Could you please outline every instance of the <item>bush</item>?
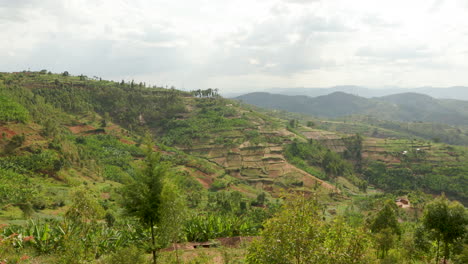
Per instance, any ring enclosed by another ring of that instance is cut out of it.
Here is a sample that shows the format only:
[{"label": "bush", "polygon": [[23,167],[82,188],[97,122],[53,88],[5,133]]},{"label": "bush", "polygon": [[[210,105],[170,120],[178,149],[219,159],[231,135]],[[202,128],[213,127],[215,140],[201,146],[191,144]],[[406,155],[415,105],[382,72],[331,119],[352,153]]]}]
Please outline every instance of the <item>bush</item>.
[{"label": "bush", "polygon": [[29,118],[29,112],[23,106],[4,96],[0,95],[0,121],[4,121],[9,122],[13,121],[22,122],[26,122]]},{"label": "bush", "polygon": [[250,244],[246,258],[246,263],[253,263],[257,264],[266,263],[335,263],[339,264],[356,263],[370,263],[373,256],[371,248],[372,244],[369,234],[365,230],[348,226],[343,220],[338,218],[328,224],[322,221],[319,206],[314,200],[308,200],[301,196],[289,197],[282,209],[272,218],[267,221],[259,239],[255,240]]}]

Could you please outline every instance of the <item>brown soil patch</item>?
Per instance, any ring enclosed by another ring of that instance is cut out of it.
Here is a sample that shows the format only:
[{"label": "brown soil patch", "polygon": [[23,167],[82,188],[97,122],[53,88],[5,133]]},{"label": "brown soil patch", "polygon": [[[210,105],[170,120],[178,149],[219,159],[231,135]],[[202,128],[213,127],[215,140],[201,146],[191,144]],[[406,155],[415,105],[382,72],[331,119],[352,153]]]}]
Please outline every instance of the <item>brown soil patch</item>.
[{"label": "brown soil patch", "polygon": [[277,131],[278,133],[278,135],[286,137],[293,136],[295,136],[295,134],[291,132],[286,129],[281,129]]},{"label": "brown soil patch", "polygon": [[129,140],[120,138],[119,141],[125,144],[131,145],[135,145],[136,143],[136,142]]},{"label": "brown soil patch", "polygon": [[211,158],[210,161],[211,161],[222,167],[224,167],[228,166],[226,159],[227,158],[221,157],[217,157],[219,158]]},{"label": "brown soil patch", "polygon": [[[337,189],[332,185],[322,180],[321,180],[314,176],[309,174],[306,172],[302,170],[295,167],[294,168],[302,174],[304,175],[303,179],[304,183],[304,185],[313,186],[314,183],[315,185],[315,182],[319,182],[321,187],[323,187],[327,189],[332,190],[336,192],[340,193],[340,190]],[[308,184],[312,183],[312,185],[310,185]]]},{"label": "brown soil patch", "polygon": [[7,139],[10,139],[15,135],[17,134],[12,130],[11,130],[8,128],[4,127],[0,127],[0,135],[1,137],[4,133]]},{"label": "brown soil patch", "polygon": [[194,172],[189,169],[185,167],[181,169],[187,172],[197,180],[204,188],[208,189],[211,185],[213,181],[212,177],[205,173],[198,170],[195,172]]},{"label": "brown soil patch", "polygon": [[74,134],[78,134],[92,130],[95,130],[95,128],[89,125],[77,125],[79,126],[74,126],[68,127],[70,131]]},{"label": "brown soil patch", "polygon": [[110,131],[115,131],[119,132],[123,129],[119,126],[114,124],[111,125],[109,126],[110,125],[106,126],[106,129]]},{"label": "brown soil patch", "polygon": [[102,192],[104,193],[101,193],[101,198],[104,199],[109,199],[110,197],[110,193],[106,192]]},{"label": "brown soil patch", "polygon": [[235,237],[228,237],[215,239],[213,242],[194,242],[178,243],[174,244],[167,248],[160,250],[166,252],[174,251],[176,248],[180,250],[189,250],[199,248],[209,248],[222,246],[225,247],[239,247],[243,243],[248,243],[257,237],[252,236],[242,237],[239,236]]}]

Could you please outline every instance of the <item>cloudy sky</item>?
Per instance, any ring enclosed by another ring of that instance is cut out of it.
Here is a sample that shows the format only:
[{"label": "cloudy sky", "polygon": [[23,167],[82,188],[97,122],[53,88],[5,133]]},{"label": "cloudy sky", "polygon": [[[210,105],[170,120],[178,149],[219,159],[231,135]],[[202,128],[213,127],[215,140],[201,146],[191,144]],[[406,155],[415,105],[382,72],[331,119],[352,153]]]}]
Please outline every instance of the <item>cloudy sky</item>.
[{"label": "cloudy sky", "polygon": [[160,85],[173,85],[182,89],[218,88],[225,92],[240,92],[275,87],[324,87],[349,84],[372,87],[395,86],[407,87],[468,85],[468,0],[394,0],[390,1],[364,0],[177,0],[0,0],[0,71],[40,70],[47,69],[56,72],[68,71],[76,75],[82,74],[117,80],[134,80]]}]

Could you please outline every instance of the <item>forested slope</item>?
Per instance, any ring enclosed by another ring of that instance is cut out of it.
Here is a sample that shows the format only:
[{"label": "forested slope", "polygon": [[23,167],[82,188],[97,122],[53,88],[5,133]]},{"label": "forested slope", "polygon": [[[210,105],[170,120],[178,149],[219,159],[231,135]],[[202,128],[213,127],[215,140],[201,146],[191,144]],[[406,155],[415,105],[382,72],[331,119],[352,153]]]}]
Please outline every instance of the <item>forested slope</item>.
[{"label": "forested slope", "polygon": [[468,102],[455,100],[436,99],[426,95],[414,93],[404,93],[382,97],[366,98],[342,92],[335,92],[330,94],[316,97],[300,96],[291,96],[275,94],[261,93],[252,93],[243,95],[236,98],[246,103],[252,104],[261,107],[283,110],[327,118],[334,118],[354,115],[369,116],[383,120],[410,122],[430,122],[453,125],[464,126],[468,125]]}]

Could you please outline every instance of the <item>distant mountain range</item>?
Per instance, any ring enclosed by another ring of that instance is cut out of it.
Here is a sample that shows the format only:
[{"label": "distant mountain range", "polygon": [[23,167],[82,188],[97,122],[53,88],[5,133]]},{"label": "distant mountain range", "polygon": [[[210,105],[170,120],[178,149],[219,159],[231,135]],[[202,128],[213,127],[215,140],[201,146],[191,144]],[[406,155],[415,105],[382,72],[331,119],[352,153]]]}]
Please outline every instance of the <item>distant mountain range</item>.
[{"label": "distant mountain range", "polygon": [[314,97],[300,95],[292,96],[259,92],[242,95],[235,98],[246,103],[266,108],[283,110],[311,115],[321,117],[336,117],[354,115],[368,115],[376,117],[383,120],[392,120],[410,122],[414,121],[433,122],[455,125],[468,125],[468,101],[449,99],[436,99],[428,95],[416,93],[403,93],[371,98],[367,98],[343,92],[334,92],[330,94]]},{"label": "distant mountain range", "polygon": [[263,91],[270,93],[288,95],[304,95],[312,97],[327,95],[336,92],[343,92],[367,98],[378,97],[403,93],[418,93],[428,95],[435,98],[446,99],[468,100],[468,87],[458,86],[443,88],[428,87],[412,88],[396,88],[372,89],[359,86],[346,85],[344,86],[338,86],[327,88],[273,88]]}]

